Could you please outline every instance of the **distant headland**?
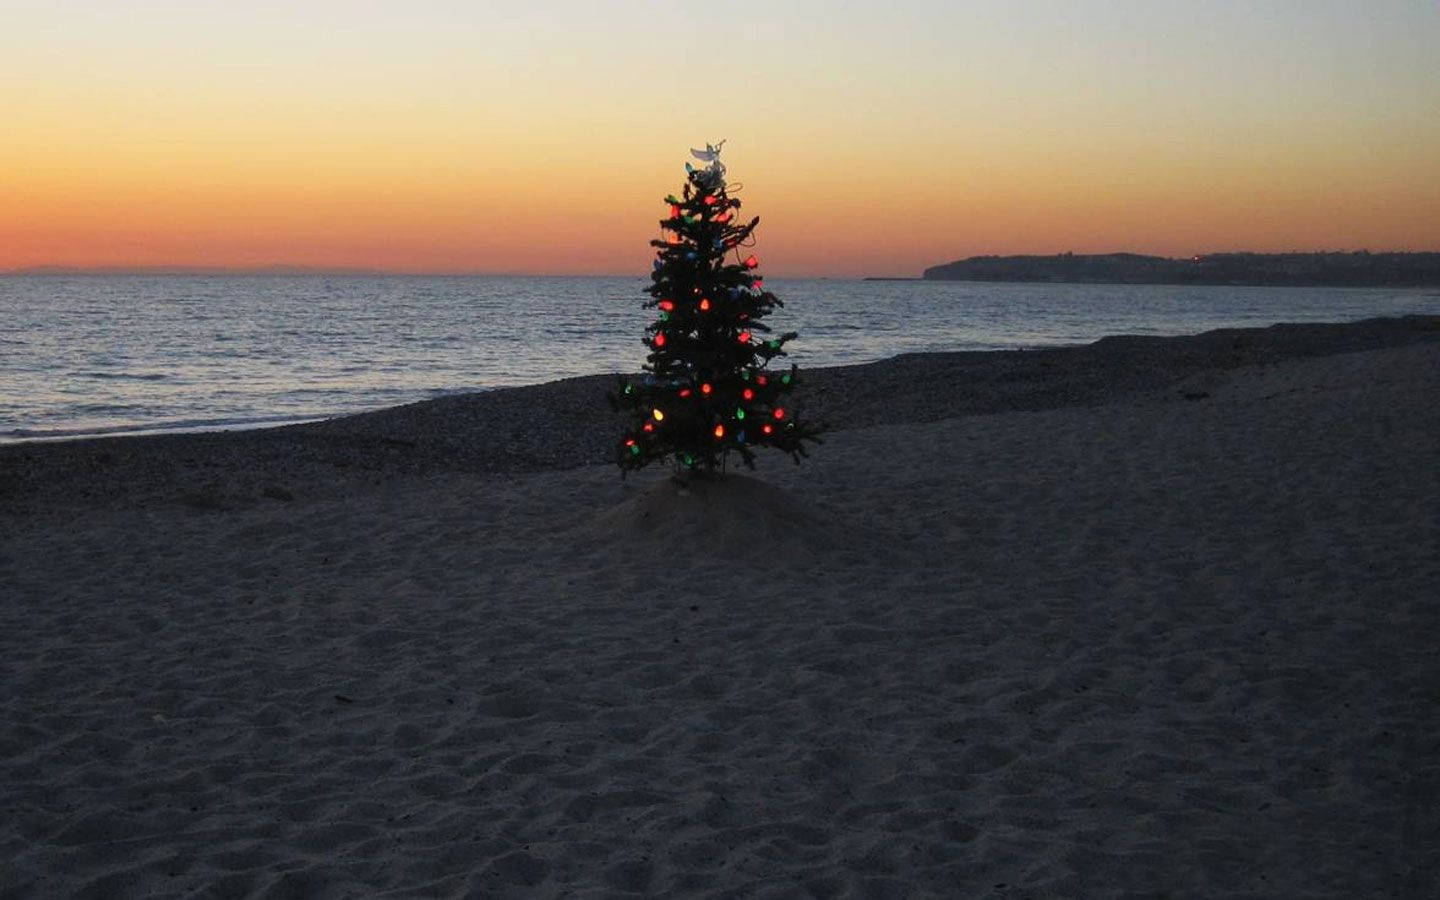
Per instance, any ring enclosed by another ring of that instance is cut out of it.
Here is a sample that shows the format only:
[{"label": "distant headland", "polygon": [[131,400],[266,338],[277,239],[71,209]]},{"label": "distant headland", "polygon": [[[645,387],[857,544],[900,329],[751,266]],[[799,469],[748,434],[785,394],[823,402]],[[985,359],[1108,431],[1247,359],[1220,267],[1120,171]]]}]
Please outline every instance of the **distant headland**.
[{"label": "distant headland", "polygon": [[1125,253],[1090,255],[1064,254],[1045,256],[977,256],[924,269],[923,280],[965,280],[969,281],[1205,285],[1392,287],[1440,287],[1440,252],[1358,252],[1278,253],[1219,253],[1180,259]]}]

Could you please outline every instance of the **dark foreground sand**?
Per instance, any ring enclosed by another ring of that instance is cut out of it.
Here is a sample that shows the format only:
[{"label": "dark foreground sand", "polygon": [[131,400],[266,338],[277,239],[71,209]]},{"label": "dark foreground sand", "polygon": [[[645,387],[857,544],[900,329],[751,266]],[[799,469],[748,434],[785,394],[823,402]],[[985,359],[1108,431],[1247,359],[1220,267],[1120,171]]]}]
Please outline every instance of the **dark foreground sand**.
[{"label": "dark foreground sand", "polygon": [[775,456],[756,474],[678,495],[660,471],[622,482],[605,460],[613,434],[598,378],[443,400],[333,422],[264,432],[0,446],[0,896],[619,896],[1434,896],[1440,855],[1440,319],[1412,318],[1337,326],[1293,326],[1174,339],[1116,339],[1055,352],[932,355],[813,373],[809,404],[842,428],[800,469]]}]

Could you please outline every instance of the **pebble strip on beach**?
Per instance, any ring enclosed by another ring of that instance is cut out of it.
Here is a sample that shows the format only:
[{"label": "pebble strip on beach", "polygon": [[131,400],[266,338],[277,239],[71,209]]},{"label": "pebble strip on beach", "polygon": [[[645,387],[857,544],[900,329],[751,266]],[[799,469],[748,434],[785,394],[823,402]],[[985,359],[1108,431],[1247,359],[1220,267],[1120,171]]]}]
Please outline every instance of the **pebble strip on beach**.
[{"label": "pebble strip on beach", "polygon": [[[610,461],[621,425],[604,400],[619,376],[599,375],[446,397],[326,421],[261,430],[121,437],[0,445],[0,514],[79,506],[177,501],[204,508],[337,495],[356,482],[435,472],[525,472],[564,469]],[[1340,324],[1276,325],[1268,328],[1220,330],[1184,337],[1109,337],[1088,345],[1041,350],[909,354],[870,364],[804,370],[796,404],[809,415],[840,429],[935,421],[962,416],[1106,404],[1128,398],[1183,402],[1204,393],[1184,387],[1238,366],[1272,364],[1288,359],[1440,340],[1440,316],[1409,316]]]}]

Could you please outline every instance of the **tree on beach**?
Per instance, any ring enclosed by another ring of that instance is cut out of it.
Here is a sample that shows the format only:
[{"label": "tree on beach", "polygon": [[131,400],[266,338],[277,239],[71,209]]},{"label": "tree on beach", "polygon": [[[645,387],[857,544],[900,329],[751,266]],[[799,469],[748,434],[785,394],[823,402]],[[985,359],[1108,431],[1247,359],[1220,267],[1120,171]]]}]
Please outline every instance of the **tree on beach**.
[{"label": "tree on beach", "polygon": [[769,367],[797,332],[776,335],[760,320],[783,303],[763,286],[756,257],[741,250],[749,247],[758,216],[743,224],[736,217],[742,202],[728,194],[719,145],[708,147],[690,152],[707,166],[686,165],[687,180],[681,197],[667,196],[668,216],[660,222],[664,238],[650,241],[657,249],[645,308],[657,310],[657,319],[647,328],[644,342],[650,349],[642,376],[627,380],[610,397],[613,408],[630,413],[632,422],[617,446],[617,462],[624,473],[670,457],[680,475],[723,469],[732,451],[753,469],[756,447],[772,447],[789,454],[797,464],[806,453],[805,442],[819,442],[820,425],[803,420],[785,401],[800,377],[796,365],[780,372]]}]

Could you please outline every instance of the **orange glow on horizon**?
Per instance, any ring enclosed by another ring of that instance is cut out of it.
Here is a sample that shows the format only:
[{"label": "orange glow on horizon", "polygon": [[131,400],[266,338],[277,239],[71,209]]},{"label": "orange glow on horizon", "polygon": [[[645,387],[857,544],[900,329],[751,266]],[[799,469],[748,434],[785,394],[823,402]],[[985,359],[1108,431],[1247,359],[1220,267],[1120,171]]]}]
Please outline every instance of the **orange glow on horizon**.
[{"label": "orange glow on horizon", "polygon": [[[1415,9],[1385,17],[1294,4],[1294,17],[1159,3],[1145,22],[1046,0],[1029,0],[964,19],[943,3],[885,12],[839,11],[822,28],[798,14],[740,2],[734,11],[543,9],[491,20],[479,9],[364,11],[327,0],[299,9],[259,0],[267,14],[144,0],[126,8],[85,2],[63,15],[42,4],[24,5],[0,38],[0,107],[8,112],[0,154],[0,266],[357,266],[394,271],[647,275],[666,195],[681,188],[688,146],[728,137],[724,158],[744,204],[737,217],[761,216],[756,248],[766,276],[918,275],[924,267],[978,254],[1130,251],[1180,257],[1233,250],[1440,250],[1440,129],[1429,52],[1440,40],[1440,13]],[[744,42],[744,61],[722,62],[724,90],[707,89],[713,71],[678,78],[645,49],[719,30]]]}]

